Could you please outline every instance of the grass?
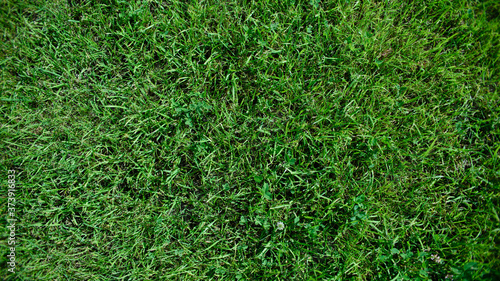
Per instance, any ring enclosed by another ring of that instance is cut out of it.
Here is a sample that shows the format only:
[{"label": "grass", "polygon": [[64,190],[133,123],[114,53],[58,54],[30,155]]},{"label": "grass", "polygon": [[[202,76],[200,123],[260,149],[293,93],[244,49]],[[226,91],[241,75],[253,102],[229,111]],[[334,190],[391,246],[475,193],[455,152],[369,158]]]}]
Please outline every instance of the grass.
[{"label": "grass", "polygon": [[[432,280],[498,280],[500,276],[500,185],[499,4],[495,1],[283,1],[130,1],[109,0],[27,1],[1,0],[0,5],[1,136],[2,204],[1,274],[8,280]],[[8,170],[16,170],[16,273],[8,272],[7,186]]]}]

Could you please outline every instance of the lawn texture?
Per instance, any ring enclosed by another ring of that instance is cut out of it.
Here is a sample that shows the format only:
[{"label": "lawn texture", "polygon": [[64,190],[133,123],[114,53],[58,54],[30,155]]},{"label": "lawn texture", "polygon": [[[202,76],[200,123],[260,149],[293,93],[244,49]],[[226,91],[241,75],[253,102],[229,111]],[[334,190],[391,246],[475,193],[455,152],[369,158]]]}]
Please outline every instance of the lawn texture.
[{"label": "lawn texture", "polygon": [[[451,280],[500,280],[500,83],[500,1],[273,1],[134,1],[104,0],[30,1],[0,0],[0,151],[1,201],[0,275],[7,280]],[[7,272],[7,170],[16,170],[16,273]]]}]

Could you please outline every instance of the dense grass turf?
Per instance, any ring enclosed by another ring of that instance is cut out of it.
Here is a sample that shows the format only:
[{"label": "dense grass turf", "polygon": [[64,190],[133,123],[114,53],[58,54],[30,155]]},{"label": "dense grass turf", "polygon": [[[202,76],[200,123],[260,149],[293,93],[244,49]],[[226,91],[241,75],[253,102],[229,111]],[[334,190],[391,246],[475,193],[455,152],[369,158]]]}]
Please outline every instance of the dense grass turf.
[{"label": "dense grass turf", "polygon": [[[184,1],[76,1],[4,1],[0,1],[1,140],[2,214],[1,275],[10,280],[429,280],[498,280],[500,263],[500,173],[499,18],[500,4],[495,1]],[[9,168],[16,171],[16,274],[8,273],[7,185]]]}]

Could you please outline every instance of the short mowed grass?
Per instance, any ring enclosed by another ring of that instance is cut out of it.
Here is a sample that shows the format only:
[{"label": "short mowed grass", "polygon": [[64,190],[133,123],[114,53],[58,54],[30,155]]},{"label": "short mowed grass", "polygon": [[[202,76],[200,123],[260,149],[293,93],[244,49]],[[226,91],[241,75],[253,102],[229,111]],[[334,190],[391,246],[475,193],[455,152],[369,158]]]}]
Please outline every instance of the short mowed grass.
[{"label": "short mowed grass", "polygon": [[[2,0],[0,4],[0,101],[1,213],[2,227],[0,274],[7,280],[452,280],[499,280],[500,276],[500,72],[500,4],[496,1],[302,1],[298,0],[228,1]],[[16,170],[16,273],[8,272],[7,170]]]}]

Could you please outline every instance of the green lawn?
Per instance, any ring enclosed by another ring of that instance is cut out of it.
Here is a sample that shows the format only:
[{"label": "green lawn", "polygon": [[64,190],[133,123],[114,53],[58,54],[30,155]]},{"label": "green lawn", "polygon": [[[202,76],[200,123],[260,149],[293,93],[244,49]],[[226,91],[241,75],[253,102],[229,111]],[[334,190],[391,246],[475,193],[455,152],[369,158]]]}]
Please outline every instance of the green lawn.
[{"label": "green lawn", "polygon": [[[7,280],[452,280],[500,280],[500,1],[486,1],[344,1],[297,0],[227,1],[0,0],[0,132],[1,204],[0,275]],[[15,273],[9,265],[11,218],[15,219]],[[10,216],[8,199],[15,196],[15,212]],[[9,180],[15,181],[16,190],[8,194]]]}]

